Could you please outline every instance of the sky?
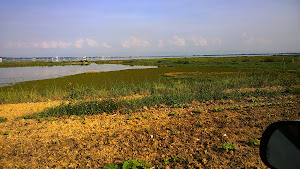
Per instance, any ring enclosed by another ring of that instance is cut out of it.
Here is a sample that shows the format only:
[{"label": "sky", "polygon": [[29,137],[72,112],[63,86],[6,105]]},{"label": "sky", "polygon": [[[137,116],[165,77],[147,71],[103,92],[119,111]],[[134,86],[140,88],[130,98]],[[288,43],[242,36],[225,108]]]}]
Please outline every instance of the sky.
[{"label": "sky", "polygon": [[300,52],[300,0],[185,0],[65,0],[0,0],[0,57],[79,56],[150,56],[216,54],[260,53]]}]

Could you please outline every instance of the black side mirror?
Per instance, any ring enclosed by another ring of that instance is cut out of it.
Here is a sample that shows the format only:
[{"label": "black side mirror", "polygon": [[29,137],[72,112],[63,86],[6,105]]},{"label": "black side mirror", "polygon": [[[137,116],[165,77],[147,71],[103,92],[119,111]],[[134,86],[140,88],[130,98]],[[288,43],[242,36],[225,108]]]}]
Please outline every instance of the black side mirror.
[{"label": "black side mirror", "polygon": [[277,122],[270,125],[264,132],[261,139],[260,146],[260,156],[262,160],[268,167],[273,168],[282,169],[280,168],[289,169],[300,169],[300,121],[280,121],[282,122]]}]

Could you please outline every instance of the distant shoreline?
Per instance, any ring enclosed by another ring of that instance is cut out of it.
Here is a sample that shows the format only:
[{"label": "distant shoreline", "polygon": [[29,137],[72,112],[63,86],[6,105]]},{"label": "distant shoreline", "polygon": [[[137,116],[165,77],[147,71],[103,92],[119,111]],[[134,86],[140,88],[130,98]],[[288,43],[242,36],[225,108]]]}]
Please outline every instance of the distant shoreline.
[{"label": "distant shoreline", "polygon": [[235,57],[262,56],[272,56],[293,55],[300,55],[300,53],[240,53],[236,54],[204,54],[184,55],[168,55],[162,56],[164,55],[150,56],[81,56],[77,57],[73,56],[61,56],[45,57],[41,56],[41,57],[0,57],[1,58],[2,58],[2,62],[17,62],[36,61],[54,62],[73,61],[79,61],[86,60],[90,61],[105,60],[122,60],[143,59],[153,59],[174,58],[183,58],[204,57]]}]

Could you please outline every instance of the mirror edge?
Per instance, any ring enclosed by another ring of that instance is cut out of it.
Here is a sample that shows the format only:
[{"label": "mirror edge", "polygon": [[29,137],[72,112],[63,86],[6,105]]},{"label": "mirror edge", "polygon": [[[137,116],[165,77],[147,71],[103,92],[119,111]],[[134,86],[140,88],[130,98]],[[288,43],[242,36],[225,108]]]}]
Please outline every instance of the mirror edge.
[{"label": "mirror edge", "polygon": [[260,155],[261,159],[266,166],[273,169],[275,168],[271,165],[270,164],[267,159],[267,147],[269,140],[274,132],[279,128],[282,126],[287,125],[296,124],[300,122],[297,120],[295,121],[281,121],[275,122],[269,125],[265,130],[262,135],[259,149],[260,151]]}]

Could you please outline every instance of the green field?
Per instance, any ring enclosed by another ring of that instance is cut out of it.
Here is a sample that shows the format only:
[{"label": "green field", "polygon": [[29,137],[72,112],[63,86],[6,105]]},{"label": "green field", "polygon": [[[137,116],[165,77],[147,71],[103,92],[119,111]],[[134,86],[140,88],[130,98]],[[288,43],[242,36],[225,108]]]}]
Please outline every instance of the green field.
[{"label": "green field", "polygon": [[[96,64],[113,63],[135,65],[150,65],[159,66],[158,68],[134,70],[129,70],[95,73],[86,73],[59,78],[18,83],[12,86],[2,87],[1,90],[0,102],[3,104],[8,103],[33,102],[53,100],[74,100],[81,102],[76,106],[81,107],[81,104],[88,105],[92,109],[100,103],[100,99],[109,100],[107,104],[116,105],[110,111],[125,107],[132,110],[145,105],[149,106],[159,104],[177,104],[199,100],[205,100],[231,98],[238,99],[243,97],[260,96],[269,96],[293,94],[299,94],[300,66],[299,56],[290,55],[288,56],[269,56],[247,57],[196,58],[157,59],[147,60],[107,61],[97,61]],[[139,95],[143,96],[142,98],[125,101],[120,97]],[[238,89],[251,88],[256,90],[242,92]],[[92,110],[87,110],[86,114],[94,113]],[[269,90],[265,88],[277,88],[279,90]]]}]

